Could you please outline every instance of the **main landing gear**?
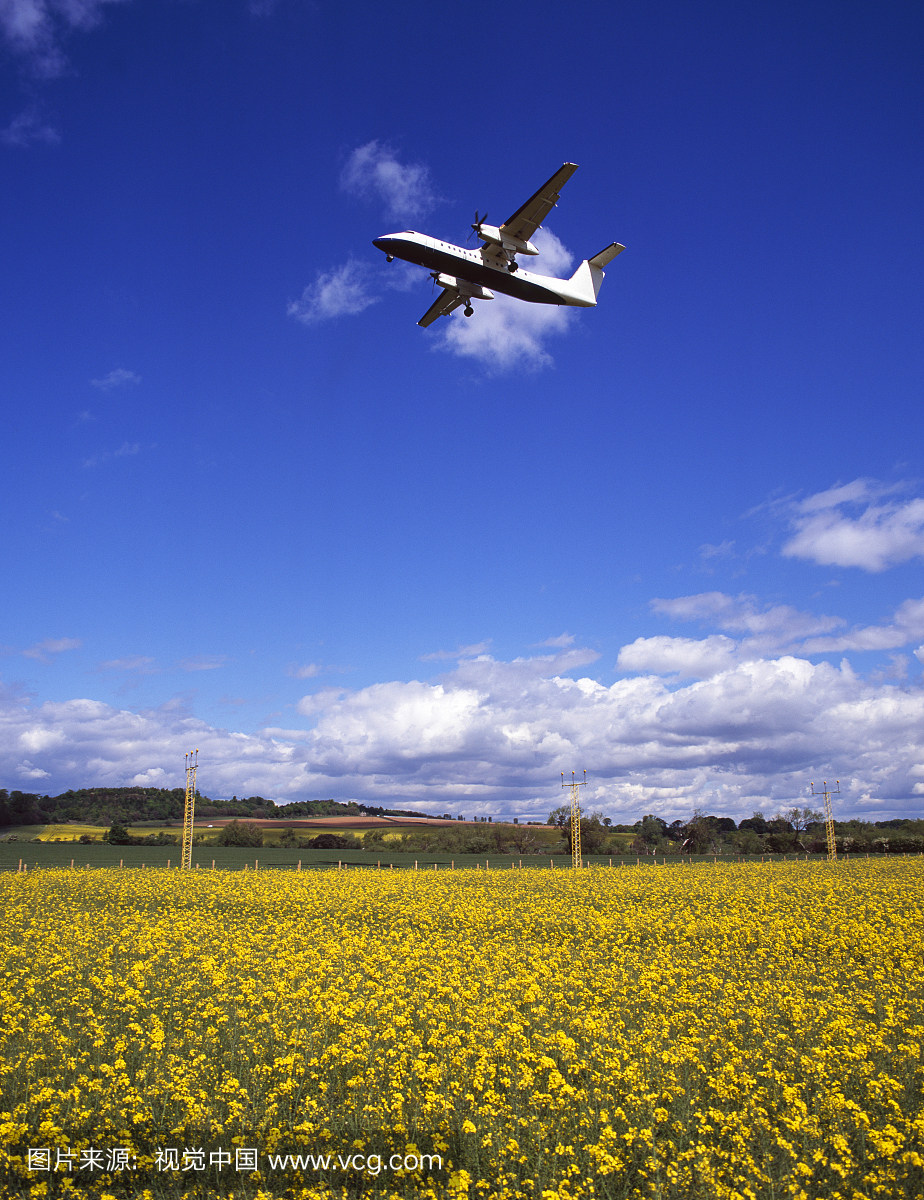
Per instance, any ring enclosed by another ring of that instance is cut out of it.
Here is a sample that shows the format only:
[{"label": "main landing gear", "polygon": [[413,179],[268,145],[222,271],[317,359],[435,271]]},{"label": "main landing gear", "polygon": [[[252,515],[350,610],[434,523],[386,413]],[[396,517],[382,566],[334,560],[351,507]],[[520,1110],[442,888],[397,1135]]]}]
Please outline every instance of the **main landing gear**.
[{"label": "main landing gear", "polygon": [[464,308],[464,315],[467,317],[472,317],[474,309],[469,305]]},{"label": "main landing gear", "polygon": [[509,273],[515,273],[518,269],[518,264],[516,261],[512,260],[508,262],[507,268]]}]

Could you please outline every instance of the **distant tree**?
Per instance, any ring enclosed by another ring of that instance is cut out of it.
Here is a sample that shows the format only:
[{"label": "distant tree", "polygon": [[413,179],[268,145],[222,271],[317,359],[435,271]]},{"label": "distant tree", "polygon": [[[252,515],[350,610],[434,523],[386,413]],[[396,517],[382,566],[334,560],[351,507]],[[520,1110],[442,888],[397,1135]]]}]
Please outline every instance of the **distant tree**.
[{"label": "distant tree", "polygon": [[249,847],[259,847],[263,845],[263,832],[258,826],[249,823],[245,824],[235,819],[225,826],[216,840],[216,844],[226,846]]},{"label": "distant tree", "polygon": [[521,854],[535,853],[539,845],[537,835],[531,830],[522,826],[512,826],[507,833],[507,838],[514,849]]},{"label": "distant tree", "polygon": [[[602,823],[602,815],[600,811],[581,817],[580,822],[581,850],[582,854],[595,854],[601,850],[606,836],[606,830]],[[562,827],[562,831],[569,853],[573,853],[574,849],[571,831],[570,808],[568,808],[568,819]]]},{"label": "distant tree", "polygon": [[109,844],[118,845],[127,845],[132,844],[133,840],[127,829],[120,824],[114,823],[105,836],[103,840]]},{"label": "distant tree", "polygon": [[819,811],[806,807],[802,808],[794,807],[777,814],[777,818],[786,822],[797,835],[805,832],[813,825],[823,820],[823,814]]},{"label": "distant tree", "polygon": [[644,816],[641,821],[636,823],[639,839],[647,849],[651,849],[666,836],[668,825],[659,817],[650,814]]},{"label": "distant tree", "polygon": [[703,809],[695,809],[692,818],[687,823],[684,829],[685,838],[683,844],[683,849],[689,853],[703,853],[713,845],[713,834],[709,824],[708,817]]},{"label": "distant tree", "polygon": [[354,839],[330,833],[322,833],[314,838],[301,843],[304,848],[325,849],[325,850],[338,849],[356,848],[356,843]]},{"label": "distant tree", "polygon": [[570,805],[566,804],[554,809],[550,812],[546,824],[564,829],[570,822]]}]

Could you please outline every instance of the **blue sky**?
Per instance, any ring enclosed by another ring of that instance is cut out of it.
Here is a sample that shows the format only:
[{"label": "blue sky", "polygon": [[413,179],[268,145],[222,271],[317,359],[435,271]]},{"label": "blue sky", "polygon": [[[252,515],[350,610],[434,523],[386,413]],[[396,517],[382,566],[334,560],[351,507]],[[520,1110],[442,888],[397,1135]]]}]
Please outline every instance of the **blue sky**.
[{"label": "blue sky", "polygon": [[[924,810],[924,462],[922,458],[922,10],[917,4],[633,5],[534,6],[522,30],[486,10],[269,0],[8,0],[0,6],[0,233],[3,257],[0,386],[4,398],[0,785],[44,792],[103,784],[178,785],[185,751],[198,745],[205,793],[361,800],[439,811],[544,816],[558,800],[558,772],[588,769],[588,802],[621,820],[654,810],[673,820],[699,806],[739,817],[793,803],[818,778],[841,778],[841,815],[917,815]],[[610,266],[595,311],[547,309],[501,299],[418,329],[431,295],[425,270],[386,264],[371,239],[407,227],[462,242],[476,209],[503,220],[566,160],[581,164],[541,236],[543,270],[563,274],[615,239],[628,247]]]}]

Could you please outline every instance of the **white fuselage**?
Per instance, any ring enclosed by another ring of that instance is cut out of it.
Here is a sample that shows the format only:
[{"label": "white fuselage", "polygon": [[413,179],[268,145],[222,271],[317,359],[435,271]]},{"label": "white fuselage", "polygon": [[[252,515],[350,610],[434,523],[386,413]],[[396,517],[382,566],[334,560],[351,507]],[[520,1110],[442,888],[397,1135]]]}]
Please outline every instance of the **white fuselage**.
[{"label": "white fuselage", "polygon": [[437,280],[441,286],[447,286],[451,280],[473,285],[475,289],[491,289],[533,303],[587,307],[596,306],[596,297],[592,289],[580,285],[577,279],[565,280],[539,275],[520,268],[512,272],[499,247],[490,244],[476,248],[463,247],[413,231],[409,230],[376,238],[373,244],[388,256],[420,265],[449,278]]}]

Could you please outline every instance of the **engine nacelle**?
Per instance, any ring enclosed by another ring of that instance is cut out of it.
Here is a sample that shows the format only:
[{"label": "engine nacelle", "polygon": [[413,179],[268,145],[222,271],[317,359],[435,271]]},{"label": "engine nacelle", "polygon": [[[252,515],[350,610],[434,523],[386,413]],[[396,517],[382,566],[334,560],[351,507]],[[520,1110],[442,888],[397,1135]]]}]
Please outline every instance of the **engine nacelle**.
[{"label": "engine nacelle", "polygon": [[498,245],[511,252],[534,256],[540,253],[533,243],[512,236],[496,227],[487,225],[482,223],[477,231],[478,235],[483,241]]},{"label": "engine nacelle", "polygon": [[489,289],[477,284],[441,273],[435,277],[436,285],[442,288],[448,288],[456,290],[464,298],[468,297],[486,300],[494,300],[494,293]]}]

